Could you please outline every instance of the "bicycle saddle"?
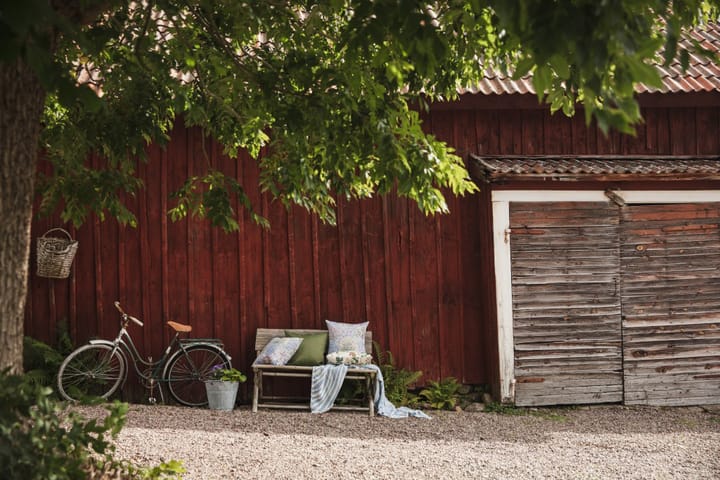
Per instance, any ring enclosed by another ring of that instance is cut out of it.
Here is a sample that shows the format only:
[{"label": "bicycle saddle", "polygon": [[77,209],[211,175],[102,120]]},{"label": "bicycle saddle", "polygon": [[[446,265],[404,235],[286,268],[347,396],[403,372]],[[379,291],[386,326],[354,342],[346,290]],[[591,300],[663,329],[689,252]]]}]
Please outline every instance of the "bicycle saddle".
[{"label": "bicycle saddle", "polygon": [[186,333],[192,331],[192,326],[188,325],[186,325],[171,321],[168,321],[167,324],[169,326],[177,332],[182,332]]}]

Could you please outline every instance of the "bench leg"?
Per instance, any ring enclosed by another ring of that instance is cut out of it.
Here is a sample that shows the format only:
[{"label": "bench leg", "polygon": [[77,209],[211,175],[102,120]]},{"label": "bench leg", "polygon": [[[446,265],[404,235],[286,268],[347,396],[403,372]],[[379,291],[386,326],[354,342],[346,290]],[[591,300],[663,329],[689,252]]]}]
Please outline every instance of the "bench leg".
[{"label": "bench leg", "polygon": [[366,385],[368,398],[368,402],[369,416],[374,417],[375,416],[374,405],[374,376],[369,374],[366,378]]},{"label": "bench leg", "polygon": [[252,412],[256,413],[258,410],[258,403],[260,391],[260,387],[262,382],[262,372],[258,370],[254,371],[253,391]]}]

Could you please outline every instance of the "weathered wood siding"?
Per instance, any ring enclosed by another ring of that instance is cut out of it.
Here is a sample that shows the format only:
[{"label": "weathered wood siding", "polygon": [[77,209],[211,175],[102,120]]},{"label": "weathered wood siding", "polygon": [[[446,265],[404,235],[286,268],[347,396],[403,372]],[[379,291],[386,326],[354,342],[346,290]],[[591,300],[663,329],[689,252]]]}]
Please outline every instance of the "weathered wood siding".
[{"label": "weathered wood siding", "polygon": [[538,405],[622,402],[629,404],[684,405],[720,403],[720,204],[660,204],[616,206],[612,203],[514,203],[510,205],[512,272],[515,387],[515,400],[518,405]]},{"label": "weathered wood siding", "polygon": [[720,204],[707,204],[626,206],[622,210],[622,283],[625,404],[694,405],[720,402]]},{"label": "weathered wood siding", "polygon": [[510,203],[513,306],[513,319],[516,405],[541,405],[618,402],[622,400],[622,360],[620,319],[618,221],[617,207],[607,203]]}]

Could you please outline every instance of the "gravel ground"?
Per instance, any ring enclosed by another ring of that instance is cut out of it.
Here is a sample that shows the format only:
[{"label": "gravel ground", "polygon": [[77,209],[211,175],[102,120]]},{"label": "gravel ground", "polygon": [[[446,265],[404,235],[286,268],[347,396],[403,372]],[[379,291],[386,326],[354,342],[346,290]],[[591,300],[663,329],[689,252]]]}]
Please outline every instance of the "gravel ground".
[{"label": "gravel ground", "polygon": [[[226,412],[176,407],[132,405],[128,414],[128,422],[116,441],[118,456],[148,466],[172,459],[182,460],[187,471],[185,479],[407,479],[539,479],[720,479],[720,408],[664,408],[612,406],[526,410],[524,415],[465,412],[431,412],[432,420],[410,418],[395,420],[382,417],[369,418],[363,413],[334,412],[318,415],[303,412],[267,410],[254,414],[245,407]],[[84,408],[84,414],[94,417],[101,409]]]}]

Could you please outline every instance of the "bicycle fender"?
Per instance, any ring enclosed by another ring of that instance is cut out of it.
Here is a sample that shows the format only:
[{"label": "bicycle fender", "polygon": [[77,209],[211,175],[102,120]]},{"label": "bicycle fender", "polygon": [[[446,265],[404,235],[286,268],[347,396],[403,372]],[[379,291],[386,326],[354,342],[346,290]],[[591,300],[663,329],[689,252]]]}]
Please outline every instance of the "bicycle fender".
[{"label": "bicycle fender", "polygon": [[104,339],[91,339],[88,343],[92,345],[105,345],[114,349],[122,356],[125,362],[126,368],[130,366],[128,362],[127,356],[124,351],[123,347],[128,348],[123,341],[117,344],[112,341]]}]

